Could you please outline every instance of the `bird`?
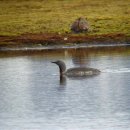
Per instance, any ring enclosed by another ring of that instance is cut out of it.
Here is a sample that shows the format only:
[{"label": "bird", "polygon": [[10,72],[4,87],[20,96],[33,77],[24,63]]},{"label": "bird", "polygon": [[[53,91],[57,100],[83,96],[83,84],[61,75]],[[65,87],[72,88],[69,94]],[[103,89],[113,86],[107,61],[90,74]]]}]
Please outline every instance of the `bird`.
[{"label": "bird", "polygon": [[79,33],[88,32],[89,30],[89,28],[88,21],[84,18],[81,17],[77,19],[72,23],[71,27],[71,31],[75,33]]},{"label": "bird", "polygon": [[79,77],[92,76],[100,74],[100,70],[93,68],[83,67],[79,67],[71,68],[66,70],[66,66],[64,62],[60,60],[55,61],[51,62],[54,63],[59,66],[59,68],[60,78],[61,76],[74,77]]}]

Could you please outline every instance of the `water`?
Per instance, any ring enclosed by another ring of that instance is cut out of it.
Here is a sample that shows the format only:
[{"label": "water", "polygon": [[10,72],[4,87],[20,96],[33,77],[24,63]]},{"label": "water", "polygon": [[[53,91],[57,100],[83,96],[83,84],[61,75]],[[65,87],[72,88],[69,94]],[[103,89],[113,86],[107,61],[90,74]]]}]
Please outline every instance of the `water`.
[{"label": "water", "polygon": [[[78,49],[48,51],[32,52],[16,52],[0,53],[0,130],[129,130],[130,128],[130,47],[111,47],[109,48],[100,48]],[[78,66],[87,66],[96,68],[101,70],[103,72],[101,74],[95,77],[80,79],[71,79],[67,78],[60,81],[58,67],[50,62],[57,59],[61,59],[65,61],[68,68]]]}]

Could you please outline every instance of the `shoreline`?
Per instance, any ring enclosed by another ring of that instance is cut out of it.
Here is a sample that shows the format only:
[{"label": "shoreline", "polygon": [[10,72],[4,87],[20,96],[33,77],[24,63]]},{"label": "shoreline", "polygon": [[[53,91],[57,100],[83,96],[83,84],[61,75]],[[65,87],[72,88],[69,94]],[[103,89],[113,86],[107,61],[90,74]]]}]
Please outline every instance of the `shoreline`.
[{"label": "shoreline", "polygon": [[0,52],[10,52],[8,51],[12,52],[21,51],[25,52],[28,51],[36,51],[49,50],[47,51],[52,50],[62,50],[77,49],[84,49],[89,48],[87,49],[92,48],[105,48],[120,47],[126,47],[130,46],[130,44],[123,43],[109,44],[105,44],[101,43],[97,44],[85,44],[83,43],[79,45],[77,44],[69,46],[71,45],[66,46],[68,45],[61,45],[49,46],[51,45],[47,46],[36,46],[32,47],[34,46],[30,46],[26,47],[28,46],[18,47],[20,46],[14,47],[2,47],[0,48]]},{"label": "shoreline", "polygon": [[86,47],[89,45],[106,45],[108,46],[112,44],[117,45],[126,44],[130,43],[130,37],[123,34],[119,34],[120,33],[116,34],[111,34],[93,35],[89,35],[67,34],[25,34],[18,36],[1,36],[0,34],[0,50],[2,50],[2,48],[24,48],[22,47],[29,48],[33,48],[42,47],[40,48],[49,47],[47,46],[54,48],[63,48],[68,47],[66,48],[77,47]]}]

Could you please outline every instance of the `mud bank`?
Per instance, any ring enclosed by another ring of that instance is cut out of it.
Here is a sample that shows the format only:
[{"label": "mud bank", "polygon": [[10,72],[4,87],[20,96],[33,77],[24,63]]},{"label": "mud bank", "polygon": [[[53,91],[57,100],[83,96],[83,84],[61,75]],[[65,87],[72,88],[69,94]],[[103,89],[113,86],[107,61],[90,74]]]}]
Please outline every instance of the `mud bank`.
[{"label": "mud bank", "polygon": [[123,44],[130,43],[130,37],[127,36],[123,34],[112,34],[94,35],[76,35],[68,34],[64,35],[56,34],[22,34],[24,35],[16,36],[0,36],[0,48],[6,47],[10,48],[27,47],[37,47],[56,46],[61,45],[58,47],[66,46],[70,47],[76,45],[74,44],[78,45],[83,44],[83,46],[90,44],[103,44],[107,45],[112,44],[118,45],[119,44]]}]

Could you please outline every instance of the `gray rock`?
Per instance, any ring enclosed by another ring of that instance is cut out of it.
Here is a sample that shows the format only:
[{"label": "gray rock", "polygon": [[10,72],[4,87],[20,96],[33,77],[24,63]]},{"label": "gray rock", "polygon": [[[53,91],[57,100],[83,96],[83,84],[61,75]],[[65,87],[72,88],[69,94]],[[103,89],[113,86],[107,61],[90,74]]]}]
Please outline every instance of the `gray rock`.
[{"label": "gray rock", "polygon": [[77,19],[72,23],[71,27],[71,31],[73,31],[75,33],[79,33],[88,32],[89,28],[89,26],[87,20],[85,18],[81,18],[81,17]]}]

